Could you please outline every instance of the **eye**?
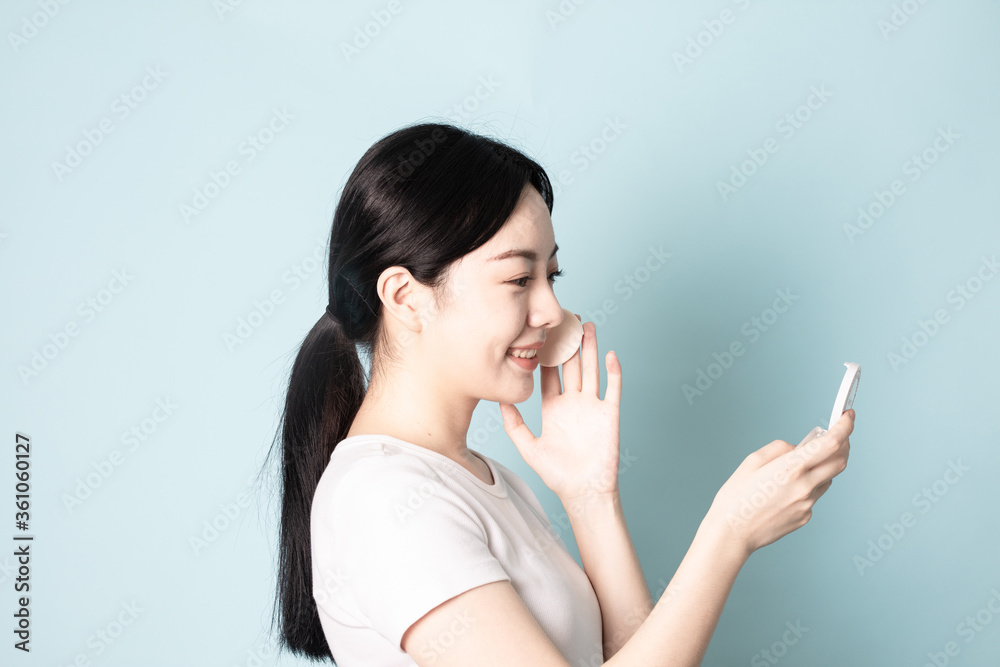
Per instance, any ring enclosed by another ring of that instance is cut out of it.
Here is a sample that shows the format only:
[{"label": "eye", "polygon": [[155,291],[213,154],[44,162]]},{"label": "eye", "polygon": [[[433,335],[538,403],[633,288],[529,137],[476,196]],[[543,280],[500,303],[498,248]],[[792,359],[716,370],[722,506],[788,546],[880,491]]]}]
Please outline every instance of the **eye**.
[{"label": "eye", "polygon": [[[529,276],[526,276],[519,279],[512,281],[508,281],[509,283],[514,284],[520,287],[526,287],[526,281],[534,279]],[[551,282],[555,282],[555,279],[560,276],[564,275],[564,271],[561,269],[557,269],[559,270],[554,271],[549,274],[549,279]]]}]

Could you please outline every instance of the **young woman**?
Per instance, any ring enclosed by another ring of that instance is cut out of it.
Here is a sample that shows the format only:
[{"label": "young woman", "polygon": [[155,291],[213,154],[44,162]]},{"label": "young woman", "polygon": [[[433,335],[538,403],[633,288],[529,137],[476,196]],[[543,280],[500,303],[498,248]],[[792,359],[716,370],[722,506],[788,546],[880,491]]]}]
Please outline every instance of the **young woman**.
[{"label": "young woman", "polygon": [[[606,354],[607,391],[601,400],[595,325],[586,321],[581,348],[561,369],[541,368],[542,434],[535,438],[513,404],[527,400],[535,390],[534,360],[515,358],[540,345],[564,315],[552,285],[560,273],[551,218],[552,184],[538,163],[501,142],[449,125],[425,123],[403,128],[377,141],[362,157],[347,181],[334,215],[330,245],[329,306],[304,339],[292,370],[281,430],[282,501],[277,604],[282,647],[311,658],[334,659],[340,667],[500,665],[573,667],[606,664],[624,667],[700,664],[735,578],[749,554],[807,523],[812,506],[846,465],[855,412],[849,410],[831,430],[798,447],[777,439],[747,457],[717,494],[676,574],[654,605],[623,518],[617,480],[622,369],[614,352]],[[565,505],[584,568],[570,556],[528,485],[506,467],[466,446],[473,411],[481,399],[499,403],[505,430],[526,462]],[[357,344],[371,360],[370,375],[364,372]]]}]

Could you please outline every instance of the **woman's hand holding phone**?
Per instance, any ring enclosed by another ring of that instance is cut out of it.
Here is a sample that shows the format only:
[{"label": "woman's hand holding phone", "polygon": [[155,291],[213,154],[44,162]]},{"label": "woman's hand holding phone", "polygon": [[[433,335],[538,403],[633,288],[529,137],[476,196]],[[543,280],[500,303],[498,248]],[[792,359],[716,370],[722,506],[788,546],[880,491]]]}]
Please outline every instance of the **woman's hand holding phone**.
[{"label": "woman's hand holding phone", "polygon": [[811,519],[813,505],[830,487],[833,478],[845,470],[850,450],[849,437],[854,428],[855,410],[845,411],[829,431],[805,441],[798,447],[781,440],[775,440],[749,455],[719,490],[705,518],[728,534],[745,557],[804,525]]}]

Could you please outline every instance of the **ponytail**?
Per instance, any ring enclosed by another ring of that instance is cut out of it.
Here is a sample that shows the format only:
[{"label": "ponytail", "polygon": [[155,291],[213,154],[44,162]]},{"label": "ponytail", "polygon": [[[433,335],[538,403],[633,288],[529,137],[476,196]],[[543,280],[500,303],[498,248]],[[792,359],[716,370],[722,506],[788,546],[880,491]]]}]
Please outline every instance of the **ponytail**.
[{"label": "ponytail", "polygon": [[508,145],[451,125],[426,123],[405,127],[377,141],[361,158],[345,184],[333,218],[328,275],[330,313],[324,313],[305,336],[291,370],[280,432],[268,455],[274,456],[276,442],[280,439],[281,510],[275,619],[280,626],[278,647],[315,660],[333,660],[313,594],[310,509],[320,479],[338,442],[345,438],[363,402],[370,379],[360,360],[357,344],[369,353],[376,377],[392,360],[383,338],[381,306],[375,287],[383,269],[403,265],[417,281],[436,290],[446,279],[449,266],[493,237],[511,216],[527,184],[536,188],[552,211],[553,195],[550,181],[540,165]]},{"label": "ponytail", "polygon": [[305,337],[292,368],[283,416],[281,473],[282,489],[277,583],[281,622],[280,636],[286,647],[314,659],[334,659],[323,633],[312,589],[312,562],[310,550],[310,516],[312,499],[321,476],[337,443],[345,437],[365,395],[364,371],[354,344],[346,338],[340,324],[324,314]]}]

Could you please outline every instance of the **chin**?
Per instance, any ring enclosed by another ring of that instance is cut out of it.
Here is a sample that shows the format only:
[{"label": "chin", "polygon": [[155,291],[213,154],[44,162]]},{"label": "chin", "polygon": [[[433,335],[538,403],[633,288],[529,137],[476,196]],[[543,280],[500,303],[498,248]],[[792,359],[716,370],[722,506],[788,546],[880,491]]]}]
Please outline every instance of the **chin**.
[{"label": "chin", "polygon": [[534,392],[534,382],[532,377],[528,377],[523,380],[521,386],[509,386],[494,392],[494,395],[490,397],[484,397],[484,400],[488,400],[499,403],[515,404],[524,402],[530,398]]},{"label": "chin", "polygon": [[524,380],[523,389],[512,390],[509,394],[509,400],[504,401],[508,403],[520,403],[529,399],[534,392],[534,376],[532,375]]}]

